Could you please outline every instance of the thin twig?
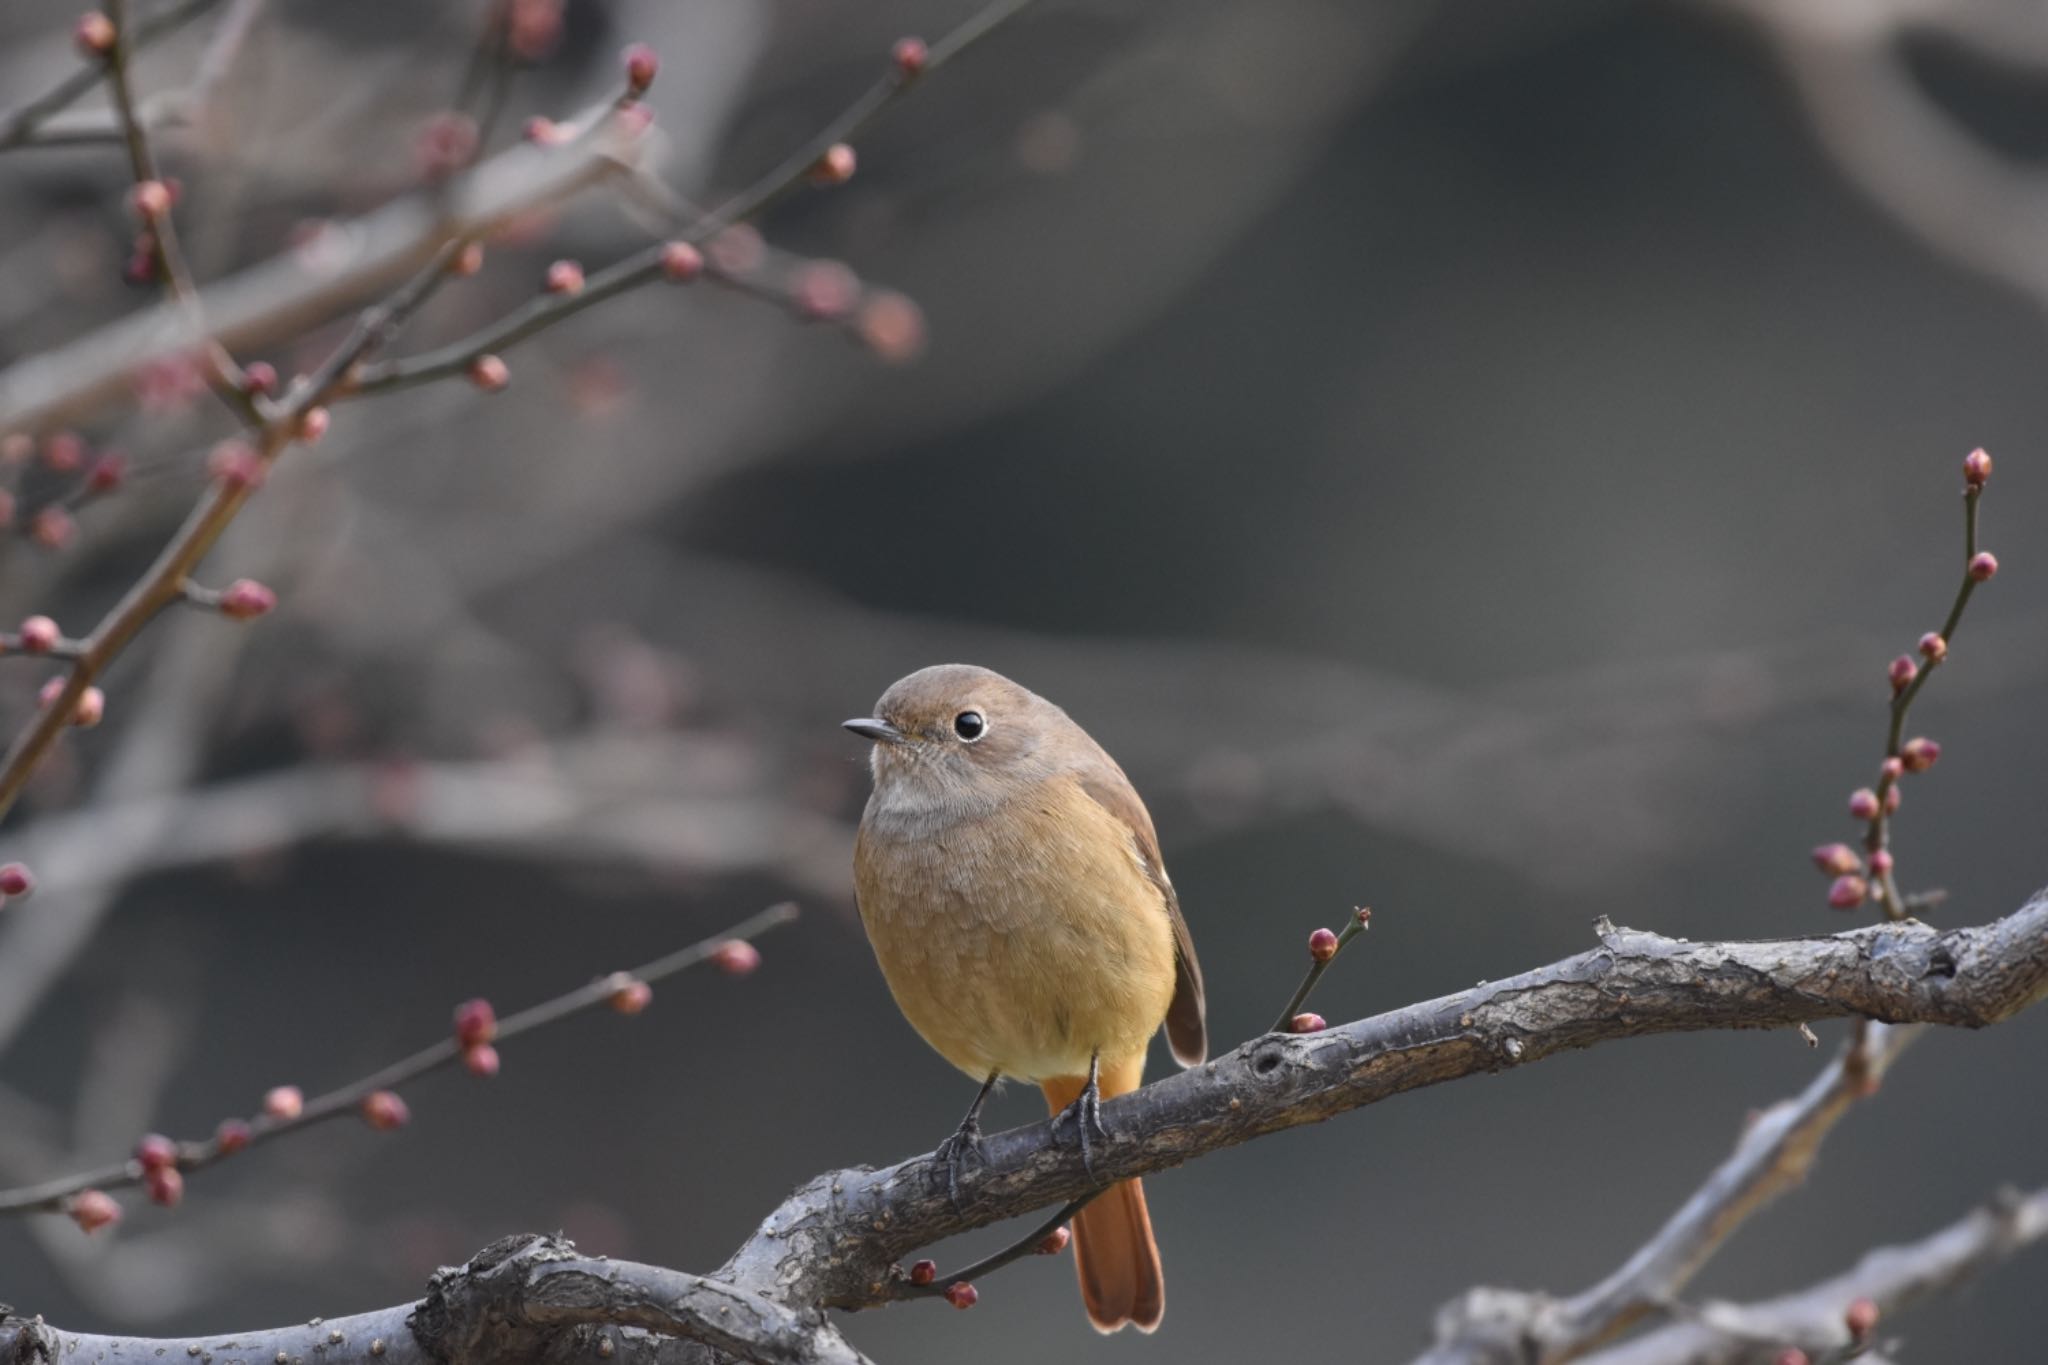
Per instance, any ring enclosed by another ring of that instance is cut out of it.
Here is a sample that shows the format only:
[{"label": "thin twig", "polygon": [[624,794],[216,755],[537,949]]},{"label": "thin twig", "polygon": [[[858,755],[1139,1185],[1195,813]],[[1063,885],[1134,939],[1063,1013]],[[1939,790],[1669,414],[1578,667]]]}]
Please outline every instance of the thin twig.
[{"label": "thin twig", "polygon": [[1268,1033],[1289,1032],[1292,1021],[1299,1014],[1323,974],[1346,945],[1369,928],[1371,916],[1370,907],[1359,907],[1353,914],[1343,930],[1337,933],[1335,945],[1326,957],[1312,957],[1311,965]]},{"label": "thin twig", "polygon": [[[701,217],[680,222],[679,240],[702,246],[733,225],[756,216],[799,185],[828,149],[854,135],[900,96],[1029,4],[1031,0],[997,0],[932,45],[920,73],[910,77],[894,66],[802,146],[753,183]],[[664,278],[665,242],[646,248],[589,275],[580,293],[538,296],[465,338],[422,355],[366,368],[353,391],[365,394],[409,387],[463,373],[480,355],[496,354],[599,303]],[[725,269],[714,260],[705,261],[705,275],[745,291],[783,302],[784,296],[750,272]]]},{"label": "thin twig", "polygon": [[[104,63],[88,61],[80,65],[43,94],[0,116],[0,152],[40,142],[36,135],[44,121],[82,97],[103,79],[108,72]],[[136,49],[174,30],[218,4],[221,0],[181,0],[145,17],[136,24],[131,42]]]},{"label": "thin twig", "polygon": [[1046,1238],[1065,1225],[1082,1209],[1108,1190],[1106,1186],[1076,1197],[1064,1204],[1049,1218],[1008,1246],[952,1272],[935,1272],[928,1282],[920,1283],[899,1272],[888,1281],[883,1292],[884,1300],[905,1300],[924,1297],[942,1297],[956,1284],[969,1284],[1028,1255],[1039,1254]]},{"label": "thin twig", "polygon": [[[357,1112],[365,1098],[461,1061],[464,1047],[450,1036],[362,1078],[305,1102],[299,1115],[284,1119],[261,1114],[248,1120],[246,1133],[225,1144],[220,1136],[176,1144],[175,1166],[186,1173],[204,1169],[249,1146],[281,1137],[319,1122]],[[527,1033],[611,1001],[626,979],[652,983],[709,959],[726,943],[747,940],[794,920],[799,912],[793,903],[780,903],[741,921],[727,930],[619,975],[604,977],[499,1020],[494,1034],[496,1042]],[[0,1215],[62,1210],[70,1198],[88,1189],[109,1189],[140,1184],[146,1176],[140,1161],[132,1159],[27,1187],[0,1192]]]}]

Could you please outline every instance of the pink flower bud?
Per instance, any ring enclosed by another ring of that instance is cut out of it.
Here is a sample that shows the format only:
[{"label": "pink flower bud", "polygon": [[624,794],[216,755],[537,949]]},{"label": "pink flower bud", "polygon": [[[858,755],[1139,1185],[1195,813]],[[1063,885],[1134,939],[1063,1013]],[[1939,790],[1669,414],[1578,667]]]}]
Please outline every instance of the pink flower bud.
[{"label": "pink flower bud", "polygon": [[1927,632],[1919,639],[1918,650],[1922,657],[1930,664],[1938,663],[1944,659],[1948,651],[1948,645],[1944,636],[1937,632]]},{"label": "pink flower bud", "polygon": [[1907,741],[1902,747],[1900,753],[1904,768],[1911,772],[1922,772],[1934,765],[1941,753],[1941,744],[1926,737],[1916,737]]},{"label": "pink flower bud", "polygon": [[266,466],[254,448],[244,441],[231,439],[220,443],[209,453],[208,472],[229,489],[255,489],[261,487],[266,473]]},{"label": "pink flower bud", "polygon": [[566,296],[572,296],[580,293],[584,287],[585,277],[580,264],[573,260],[564,259],[553,262],[549,267],[544,278],[544,287],[548,293]]},{"label": "pink flower bud", "polygon": [[266,1116],[276,1122],[287,1122],[298,1119],[304,1110],[304,1099],[301,1090],[295,1086],[286,1085],[272,1088],[264,1097],[263,1111]]},{"label": "pink flower bud", "polygon": [[160,1206],[167,1208],[175,1207],[181,1202],[184,1191],[184,1179],[182,1173],[174,1167],[165,1166],[151,1169],[145,1174],[144,1185],[149,1199]]},{"label": "pink flower bud", "polygon": [[459,1004],[454,1013],[455,1038],[465,1047],[492,1042],[497,1034],[497,1019],[493,1008],[487,999],[475,998]]},{"label": "pink flower bud", "polygon": [[80,695],[70,723],[79,728],[91,728],[97,726],[104,718],[106,702],[104,692],[98,686],[88,686]]},{"label": "pink flower bud", "polygon": [[892,62],[900,77],[906,81],[914,79],[923,73],[929,62],[929,48],[923,39],[913,36],[906,36],[896,41],[892,49]]},{"label": "pink flower bud", "polygon": [[253,1134],[249,1124],[241,1119],[230,1118],[222,1120],[216,1128],[215,1141],[218,1152],[222,1155],[231,1155],[245,1149],[251,1142]]},{"label": "pink flower bud", "polygon": [[172,196],[167,186],[159,180],[145,180],[137,183],[129,190],[128,202],[130,210],[139,221],[150,223],[169,213],[172,205]]},{"label": "pink flower bud", "polygon": [[125,482],[127,471],[126,461],[121,455],[111,452],[102,455],[92,463],[86,474],[85,485],[88,492],[95,495],[104,495],[115,491]]},{"label": "pink flower bud", "polygon": [[63,507],[52,505],[40,509],[32,518],[29,525],[29,534],[36,542],[49,549],[60,549],[70,543],[76,533],[76,522]]},{"label": "pink flower bud", "polygon": [[410,1120],[410,1111],[404,1100],[394,1092],[387,1090],[380,1090],[371,1093],[362,1100],[360,1107],[363,1118],[371,1127],[380,1131],[389,1131],[405,1125]]},{"label": "pink flower bud", "polygon": [[1894,692],[1902,691],[1914,681],[1918,674],[1918,665],[1910,655],[1900,655],[1892,661],[1889,667],[1889,679]]},{"label": "pink flower bud", "polygon": [[857,155],[854,148],[849,144],[841,142],[831,145],[809,169],[808,177],[813,184],[827,187],[841,185],[849,181],[854,175],[857,165]]},{"label": "pink flower bud", "polygon": [[1889,756],[1881,762],[1880,769],[1881,777],[1895,782],[1904,773],[1905,767],[1904,760],[1896,756]]},{"label": "pink flower bud", "polygon": [[978,1301],[978,1292],[973,1285],[965,1282],[955,1282],[947,1287],[944,1293],[945,1299],[957,1309],[965,1310],[973,1307]]},{"label": "pink flower bud", "polygon": [[648,90],[659,71],[659,60],[655,51],[645,43],[636,43],[627,47],[621,56],[629,91],[636,95]]},{"label": "pink flower bud", "polygon": [[766,247],[760,233],[749,224],[737,223],[720,232],[706,244],[709,256],[719,270],[732,275],[747,275],[760,267],[765,255]]},{"label": "pink flower bud", "polygon": [[1875,818],[1879,812],[1879,803],[1875,792],[1867,788],[1861,788],[1852,793],[1849,799],[1848,809],[1852,818],[1861,821],[1867,821]]},{"label": "pink flower bud", "polygon": [[237,620],[250,620],[267,614],[277,606],[276,594],[267,586],[254,580],[244,578],[233,581],[221,594],[218,608],[224,615]]},{"label": "pink flower bud", "polygon": [[331,415],[325,406],[309,407],[300,417],[295,430],[296,439],[307,445],[317,444],[327,433],[331,424]]},{"label": "pink flower bud", "polygon": [[1359,907],[1354,912],[1355,919],[1361,929],[1369,928],[1372,917],[1372,911],[1370,907]]},{"label": "pink flower bud", "polygon": [[835,321],[848,315],[858,300],[860,291],[858,277],[847,267],[835,261],[814,261],[799,267],[792,275],[790,282],[790,301],[798,315],[809,321]]},{"label": "pink flower bud", "polygon": [[757,969],[761,961],[761,954],[753,944],[740,940],[731,940],[717,946],[710,955],[710,962],[727,975],[744,976]]},{"label": "pink flower bud", "polygon": [[930,1285],[936,1277],[936,1263],[928,1258],[914,1263],[909,1272],[910,1281],[915,1285]]},{"label": "pink flower bud", "polygon": [[487,393],[501,392],[510,384],[509,366],[496,354],[483,354],[472,359],[467,369],[467,377],[476,388]]},{"label": "pink flower bud", "polygon": [[536,116],[527,120],[522,132],[525,140],[539,146],[554,146],[565,140],[566,134],[559,124],[553,120],[542,116]]},{"label": "pink flower bud", "polygon": [[1963,471],[1966,482],[1970,487],[1981,489],[1987,482],[1993,470],[1993,461],[1985,450],[1978,448],[1965,457],[1963,464]]},{"label": "pink flower bud", "polygon": [[16,898],[28,896],[34,888],[35,880],[28,867],[21,862],[10,862],[0,867],[0,894]]},{"label": "pink flower bud", "polygon": [[1830,876],[1846,875],[1860,870],[1861,861],[1856,852],[1846,844],[1840,842],[1816,846],[1810,854],[1817,868]]},{"label": "pink flower bud", "polygon": [[1852,1338],[1859,1343],[1866,1341],[1879,1321],[1880,1311],[1875,1302],[1866,1296],[1855,1300],[1850,1304],[1844,1315],[1844,1324]]},{"label": "pink flower bud", "polygon": [[134,1150],[134,1156],[145,1171],[176,1164],[178,1152],[176,1144],[167,1136],[151,1133],[139,1139]]},{"label": "pink flower bud", "polygon": [[46,468],[58,473],[71,473],[77,471],[83,464],[86,452],[86,442],[74,432],[63,430],[50,434],[44,441],[41,454],[42,462]]},{"label": "pink flower bud", "polygon": [[45,653],[57,646],[61,639],[59,628],[52,618],[42,615],[37,615],[24,619],[19,629],[20,647],[27,653]]},{"label": "pink flower bud", "polygon": [[119,1204],[109,1195],[100,1189],[87,1189],[73,1196],[66,1206],[66,1212],[84,1232],[91,1233],[118,1222],[121,1216]]},{"label": "pink flower bud", "polygon": [[1884,797],[1884,808],[1887,815],[1896,812],[1902,803],[1902,790],[1898,785],[1893,785],[1886,790]]},{"label": "pink flower bud", "polygon": [[924,350],[926,335],[922,312],[912,299],[894,291],[882,290],[868,293],[862,302],[856,323],[858,334],[864,345],[885,363],[900,364],[914,360]]},{"label": "pink flower bud", "polygon": [[1977,582],[1987,582],[1995,576],[1999,567],[1998,561],[1994,555],[1989,552],[1980,552],[1971,558],[1968,565],[1968,577]]},{"label": "pink flower bud", "polygon": [[1887,849],[1879,849],[1870,854],[1870,870],[1873,877],[1881,877],[1889,874],[1894,866],[1894,855]]},{"label": "pink flower bud", "polygon": [[96,11],[89,11],[78,19],[73,30],[74,44],[82,55],[88,58],[103,58],[112,51],[118,38],[114,25],[106,15]]},{"label": "pink flower bud", "polygon": [[431,117],[422,125],[414,143],[415,170],[422,179],[430,182],[444,179],[469,163],[475,156],[479,147],[480,131],[474,119],[462,112],[444,111]]},{"label": "pink flower bud", "polygon": [[1836,909],[1852,909],[1862,904],[1868,896],[1868,883],[1859,875],[1844,875],[1835,879],[1829,888],[1828,903]]},{"label": "pink flower bud", "polygon": [[1337,935],[1328,928],[1317,928],[1308,938],[1308,951],[1313,960],[1319,963],[1325,963],[1333,959],[1339,948]]},{"label": "pink flower bud", "polygon": [[687,283],[695,280],[703,273],[704,261],[701,252],[693,244],[683,241],[671,241],[664,245],[661,254],[661,263],[664,274],[669,280],[678,283]]},{"label": "pink flower bud", "polygon": [[487,1042],[466,1047],[463,1051],[463,1061],[466,1068],[472,1074],[482,1078],[491,1078],[499,1074],[501,1062],[498,1050]]},{"label": "pink flower bud", "polygon": [[267,362],[257,361],[250,363],[243,368],[242,381],[243,391],[251,395],[269,395],[276,391],[279,379],[276,368]]},{"label": "pink flower bud", "polygon": [[652,991],[649,984],[621,971],[608,979],[609,993],[609,1003],[614,1010],[624,1015],[636,1015],[646,1009],[651,1002]]},{"label": "pink flower bud", "polygon": [[1072,1237],[1067,1226],[1061,1225],[1041,1239],[1036,1248],[1036,1255],[1056,1255],[1063,1251],[1068,1245]]},{"label": "pink flower bud", "polygon": [[1327,1026],[1326,1020],[1318,1014],[1310,1012],[1296,1014],[1289,1022],[1290,1031],[1297,1034],[1303,1034],[1323,1031]]}]

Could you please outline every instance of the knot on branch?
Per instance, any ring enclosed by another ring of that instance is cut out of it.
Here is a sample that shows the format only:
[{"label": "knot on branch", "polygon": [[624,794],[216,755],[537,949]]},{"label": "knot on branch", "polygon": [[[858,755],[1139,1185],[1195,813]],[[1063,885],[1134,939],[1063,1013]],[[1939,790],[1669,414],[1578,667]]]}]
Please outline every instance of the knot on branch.
[{"label": "knot on branch", "polygon": [[1439,1308],[1434,1325],[1437,1344],[1417,1365],[1539,1365],[1545,1354],[1544,1322],[1555,1312],[1556,1301],[1546,1294],[1477,1285]]},{"label": "knot on branch", "polygon": [[492,1358],[541,1359],[546,1341],[560,1329],[536,1326],[527,1316],[525,1303],[528,1278],[542,1266],[577,1259],[575,1246],[564,1239],[533,1234],[518,1234],[495,1240],[463,1266],[440,1268],[430,1280],[428,1292],[408,1316],[406,1323],[424,1350],[441,1362]]}]

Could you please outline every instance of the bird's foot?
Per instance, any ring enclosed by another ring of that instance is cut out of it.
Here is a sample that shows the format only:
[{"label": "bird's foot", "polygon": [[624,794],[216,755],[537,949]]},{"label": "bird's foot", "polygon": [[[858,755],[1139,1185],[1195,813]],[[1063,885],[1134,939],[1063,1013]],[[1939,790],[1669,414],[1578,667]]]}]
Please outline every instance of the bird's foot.
[{"label": "bird's foot", "polygon": [[956,1213],[964,1211],[959,1187],[963,1172],[969,1163],[983,1163],[981,1130],[977,1114],[970,1114],[953,1134],[943,1141],[935,1151],[935,1157],[945,1162],[949,1197]]},{"label": "bird's foot", "polygon": [[1092,1183],[1101,1184],[1094,1171],[1092,1137],[1107,1141],[1111,1135],[1101,1118],[1098,1066],[1091,1064],[1089,1080],[1075,1101],[1056,1117],[1053,1125],[1055,1141],[1065,1144],[1065,1131],[1072,1124],[1073,1140],[1080,1152],[1084,1169]]}]

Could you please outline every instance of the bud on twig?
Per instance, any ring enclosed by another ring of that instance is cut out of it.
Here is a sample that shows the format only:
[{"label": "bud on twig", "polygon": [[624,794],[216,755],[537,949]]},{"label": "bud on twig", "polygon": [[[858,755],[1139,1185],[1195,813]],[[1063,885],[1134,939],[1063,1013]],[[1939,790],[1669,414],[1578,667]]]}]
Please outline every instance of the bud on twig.
[{"label": "bud on twig", "polygon": [[139,1139],[134,1150],[134,1157],[145,1171],[173,1165],[177,1158],[176,1144],[169,1138],[160,1134],[149,1134]]},{"label": "bud on twig", "polygon": [[90,11],[78,18],[73,31],[74,43],[82,55],[95,59],[107,57],[113,50],[117,40],[117,31],[108,16],[97,11]]},{"label": "bud on twig", "polygon": [[1855,1300],[1850,1304],[1844,1315],[1844,1324],[1853,1340],[1859,1344],[1867,1340],[1877,1324],[1881,1312],[1874,1301],[1866,1296]]},{"label": "bud on twig", "polygon": [[925,1259],[915,1262],[908,1273],[912,1284],[922,1286],[931,1284],[935,1279],[937,1267],[934,1261]]},{"label": "bud on twig", "polygon": [[361,1112],[365,1120],[371,1127],[380,1131],[389,1131],[405,1125],[410,1120],[410,1111],[403,1099],[393,1091],[381,1090],[370,1093],[361,1102]]},{"label": "bud on twig", "polygon": [[757,969],[761,961],[761,954],[751,943],[740,940],[732,940],[721,944],[711,952],[709,961],[721,971],[730,976],[744,976]]},{"label": "bud on twig", "polygon": [[944,1293],[945,1299],[957,1309],[965,1310],[974,1306],[978,1301],[978,1292],[973,1285],[963,1282],[957,1282],[948,1286]]},{"label": "bud on twig", "polygon": [[67,1213],[84,1232],[91,1233],[118,1222],[121,1216],[120,1206],[111,1196],[98,1189],[87,1189],[73,1196],[66,1208]]},{"label": "bud on twig", "polygon": [[580,264],[572,260],[565,259],[556,261],[549,266],[544,278],[544,287],[547,293],[563,296],[572,296],[580,293],[584,287],[585,277]]},{"label": "bud on twig", "polygon": [[1918,674],[1918,665],[1910,655],[1900,655],[1892,661],[1889,667],[1889,676],[1891,685],[1894,692],[1902,691],[1914,681]]},{"label": "bud on twig", "polygon": [[1036,1248],[1036,1255],[1056,1255],[1063,1251],[1071,1241],[1071,1234],[1067,1226],[1061,1225],[1041,1239]]},{"label": "bud on twig", "polygon": [[501,1060],[497,1049],[488,1043],[470,1045],[463,1050],[463,1060],[465,1067],[472,1074],[482,1078],[493,1078],[500,1072]]},{"label": "bud on twig", "polygon": [[1989,552],[1980,552],[1971,558],[1968,565],[1968,577],[1979,583],[1988,581],[1996,575],[1999,565],[1995,556]]},{"label": "bud on twig", "polygon": [[303,1094],[297,1086],[276,1086],[265,1094],[262,1110],[266,1116],[275,1121],[284,1122],[295,1120],[303,1113],[304,1105]]},{"label": "bud on twig", "polygon": [[1337,954],[1339,946],[1337,935],[1329,928],[1318,928],[1310,934],[1308,941],[1308,952],[1312,959],[1319,963],[1327,963]]},{"label": "bud on twig", "polygon": [[26,897],[34,888],[34,878],[27,866],[19,862],[11,862],[0,866],[0,894],[15,898]]},{"label": "bud on twig", "polygon": [[148,1169],[144,1178],[144,1186],[151,1201],[165,1208],[174,1207],[181,1202],[184,1190],[184,1179],[182,1173],[172,1165]]},{"label": "bud on twig", "polygon": [[1321,1015],[1311,1012],[1305,1012],[1294,1015],[1290,1022],[1290,1031],[1297,1034],[1304,1034],[1322,1031],[1328,1027],[1326,1021]]},{"label": "bud on twig", "polygon": [[1980,448],[1971,452],[1963,461],[1963,471],[1966,482],[1970,487],[1980,489],[1986,484],[1993,470],[1992,459],[1984,449]]},{"label": "bud on twig", "polygon": [[651,85],[659,71],[659,59],[653,48],[644,43],[634,43],[626,48],[622,55],[622,63],[626,77],[629,92],[634,95],[644,93]]},{"label": "bud on twig", "polygon": [[1900,756],[1904,770],[1911,772],[1922,772],[1934,765],[1941,753],[1941,744],[1926,737],[1914,737],[1902,746]]},{"label": "bud on twig", "polygon": [[1863,877],[1855,875],[1845,875],[1835,879],[1829,888],[1828,903],[1836,909],[1853,909],[1862,904],[1868,897],[1868,884]]},{"label": "bud on twig", "polygon": [[172,196],[167,186],[160,180],[143,180],[135,184],[129,192],[128,203],[131,211],[138,220],[146,224],[154,222],[169,213],[172,205]]},{"label": "bud on twig", "polygon": [[1881,877],[1889,874],[1894,866],[1894,855],[1887,849],[1880,848],[1870,854],[1870,871],[1873,877]]},{"label": "bud on twig", "polygon": [[250,1144],[253,1135],[249,1124],[241,1119],[229,1118],[221,1121],[216,1130],[215,1137],[218,1151],[223,1155],[231,1155],[244,1149]]},{"label": "bud on twig", "polygon": [[699,249],[689,242],[677,240],[669,242],[662,249],[661,262],[664,275],[671,281],[678,283],[688,283],[698,278],[703,271],[704,261]]},{"label": "bud on twig", "polygon": [[461,1045],[468,1047],[493,1042],[497,1034],[497,1021],[494,1009],[487,999],[475,998],[459,1004],[454,1013],[455,1036]]},{"label": "bud on twig", "polygon": [[813,184],[826,187],[837,186],[847,183],[853,176],[857,167],[857,155],[854,148],[849,144],[842,142],[831,145],[810,168],[807,176]]},{"label": "bud on twig", "polygon": [[626,1015],[636,1015],[644,1010],[651,1002],[651,986],[627,973],[620,972],[612,974],[607,983],[610,987],[609,1002],[613,1010]]},{"label": "bud on twig", "polygon": [[220,595],[218,609],[223,615],[236,620],[250,620],[267,614],[275,608],[277,601],[275,592],[260,582],[245,578],[233,581]]},{"label": "bud on twig", "polygon": [[501,392],[508,386],[510,378],[508,365],[496,354],[484,354],[476,357],[468,364],[467,375],[471,383],[480,390],[487,393]]},{"label": "bud on twig", "polygon": [[61,632],[52,618],[42,615],[36,615],[25,619],[19,628],[20,647],[27,653],[46,653],[57,645],[61,638]]},{"label": "bud on twig", "polygon": [[1860,870],[1861,862],[1855,851],[1846,844],[1838,842],[1814,847],[1810,855],[1818,869],[1831,876],[1847,875]]},{"label": "bud on twig", "polygon": [[1920,638],[1918,649],[1922,657],[1930,664],[1939,662],[1945,658],[1948,648],[1946,638],[1938,632],[1927,632]]},{"label": "bud on twig", "polygon": [[913,80],[924,72],[929,62],[929,48],[923,39],[913,36],[907,36],[897,40],[892,49],[892,61],[900,77],[905,81]]},{"label": "bud on twig", "polygon": [[1861,821],[1866,821],[1876,818],[1879,812],[1879,803],[1875,792],[1868,788],[1861,788],[1852,793],[1848,805],[1848,811],[1852,818]]}]

